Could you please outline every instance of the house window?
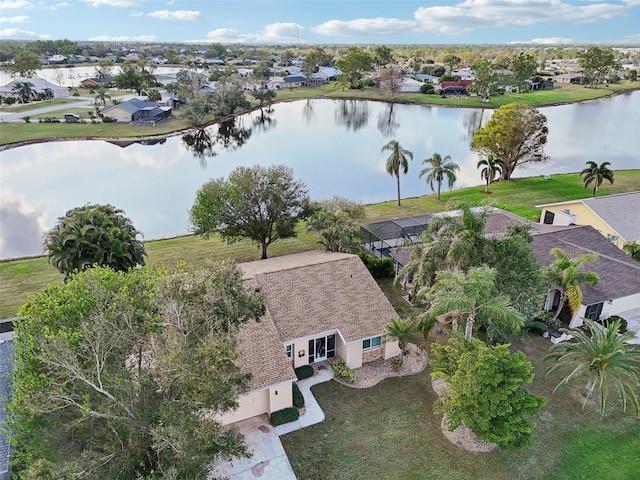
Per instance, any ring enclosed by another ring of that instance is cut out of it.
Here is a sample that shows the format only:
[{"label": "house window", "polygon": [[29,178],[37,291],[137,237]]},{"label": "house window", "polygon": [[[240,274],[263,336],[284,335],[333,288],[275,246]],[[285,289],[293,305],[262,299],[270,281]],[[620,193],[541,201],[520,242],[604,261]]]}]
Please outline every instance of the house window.
[{"label": "house window", "polygon": [[291,345],[286,345],[285,348],[286,354],[288,358],[292,358],[292,345],[290,344]]},{"label": "house window", "polygon": [[601,314],[603,307],[603,302],[587,306],[584,317],[590,319],[594,321],[598,320]]},{"label": "house window", "polygon": [[363,340],[362,346],[363,350],[366,350],[378,347],[381,345],[381,336],[377,336],[375,337],[370,338]]},{"label": "house window", "polygon": [[615,244],[616,244],[618,240],[618,236],[613,235],[609,234],[607,234],[607,239],[611,242]]}]

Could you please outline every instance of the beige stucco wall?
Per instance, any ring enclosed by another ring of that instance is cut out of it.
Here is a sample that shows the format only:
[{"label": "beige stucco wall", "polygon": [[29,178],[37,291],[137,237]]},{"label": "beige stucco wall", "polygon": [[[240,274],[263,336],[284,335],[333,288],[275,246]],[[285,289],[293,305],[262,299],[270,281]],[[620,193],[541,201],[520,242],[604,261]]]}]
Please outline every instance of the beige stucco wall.
[{"label": "beige stucco wall", "polygon": [[292,382],[288,381],[265,389],[251,392],[238,398],[238,406],[235,410],[215,417],[221,424],[226,425],[259,415],[264,414],[270,414],[276,411],[293,406],[292,386]]},{"label": "beige stucco wall", "polygon": [[540,223],[544,223],[545,212],[549,211],[555,213],[565,209],[570,210],[571,214],[576,215],[575,222],[576,225],[589,225],[597,230],[606,238],[608,234],[619,237],[616,243],[617,248],[622,248],[625,243],[625,240],[589,208],[581,202],[574,202],[555,206],[545,207],[542,210],[540,219]]},{"label": "beige stucco wall", "polygon": [[348,343],[345,347],[344,352],[344,356],[340,355],[346,363],[349,368],[353,369],[358,368],[362,366],[362,342],[363,341],[359,340],[354,342]]},{"label": "beige stucco wall", "polygon": [[383,357],[385,360],[394,357],[398,356],[400,353],[400,349],[397,341],[388,341],[383,344]]},{"label": "beige stucco wall", "polygon": [[[637,308],[640,304],[640,293],[616,299],[612,299],[611,303],[605,301],[600,318],[604,319],[616,314]],[[572,328],[576,328],[583,325],[583,318],[586,311],[586,305],[582,305],[571,321],[569,327]]]},{"label": "beige stucco wall", "polygon": [[119,122],[128,123],[132,121],[131,113],[127,111],[116,106],[116,107],[104,113],[104,115],[115,119]]},{"label": "beige stucco wall", "polygon": [[[298,340],[294,342],[293,347],[293,356],[294,368],[297,368],[301,366],[309,364],[308,353],[308,338],[303,340]],[[298,356],[298,352],[304,351],[304,355],[301,357]]]}]

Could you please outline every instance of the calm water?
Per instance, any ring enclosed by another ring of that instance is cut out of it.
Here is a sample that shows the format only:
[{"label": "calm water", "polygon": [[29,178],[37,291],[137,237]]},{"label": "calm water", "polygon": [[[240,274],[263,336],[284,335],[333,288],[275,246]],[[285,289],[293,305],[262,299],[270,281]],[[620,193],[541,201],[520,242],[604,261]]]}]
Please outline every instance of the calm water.
[{"label": "calm water", "polygon": [[[5,151],[0,154],[0,258],[42,253],[42,236],[68,209],[88,203],[110,203],[124,210],[147,239],[158,238],[189,233],[188,212],[198,188],[209,179],[226,176],[236,166],[287,164],[308,187],[312,198],[321,199],[339,195],[367,203],[395,199],[395,179],[386,174],[381,146],[394,138],[415,154],[408,175],[401,177],[402,197],[432,193],[422,178],[418,178],[422,160],[436,152],[450,157],[462,167],[455,188],[480,184],[476,155],[467,148],[471,135],[492,115],[490,110],[427,107],[355,101],[305,100],[275,105],[272,112],[263,117],[257,112],[241,117],[220,132],[216,126],[187,139],[177,136],[155,145],[118,145],[102,141],[75,141],[38,144]],[[517,170],[515,177],[580,171],[587,160],[610,161],[613,169],[640,168],[640,139],[637,128],[640,111],[640,91],[606,100],[540,109],[548,118],[549,140],[546,152],[553,158],[548,164]],[[203,153],[194,154],[194,146]]]}]

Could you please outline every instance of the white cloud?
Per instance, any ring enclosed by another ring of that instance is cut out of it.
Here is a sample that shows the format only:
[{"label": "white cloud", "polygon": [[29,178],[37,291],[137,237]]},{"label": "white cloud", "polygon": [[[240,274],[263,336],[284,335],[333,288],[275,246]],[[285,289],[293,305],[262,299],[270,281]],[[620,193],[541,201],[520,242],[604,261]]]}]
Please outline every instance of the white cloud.
[{"label": "white cloud", "polygon": [[39,34],[35,32],[14,28],[9,28],[0,30],[0,38],[15,39],[30,39],[35,38],[44,40],[50,38],[50,35],[43,34]]},{"label": "white cloud", "polygon": [[545,38],[536,38],[528,40],[520,41],[516,41],[506,42],[509,44],[525,44],[548,45],[564,45],[577,43],[574,39],[562,37],[547,37]]},{"label": "white cloud", "polygon": [[62,8],[71,6],[71,4],[67,2],[60,2],[49,7],[49,9],[54,10],[59,9],[57,8]]},{"label": "white cloud", "polygon": [[631,7],[634,6],[639,6],[640,4],[640,0],[622,0],[623,3]]},{"label": "white cloud", "polygon": [[141,17],[145,14],[143,12],[139,11],[132,11],[130,14],[131,17]]},{"label": "white cloud", "polygon": [[151,42],[156,40],[156,36],[154,35],[125,36],[116,36],[102,35],[89,38],[88,41],[110,41],[121,42],[130,41]]},{"label": "white cloud", "polygon": [[30,2],[23,0],[5,0],[0,2],[0,10],[17,9],[27,9],[32,8],[32,4]]},{"label": "white cloud", "polygon": [[216,29],[207,33],[206,40],[208,42],[233,43],[293,43],[299,40],[299,35],[304,29],[301,25],[294,23],[273,23],[265,26],[262,31],[255,33],[243,34],[234,29],[226,28]]},{"label": "white cloud", "polygon": [[23,23],[29,19],[29,17],[27,16],[16,16],[12,17],[0,17],[0,24],[5,23]]},{"label": "white cloud", "polygon": [[333,20],[324,23],[312,28],[315,33],[332,36],[365,35],[380,35],[400,33],[415,30],[418,25],[417,21],[412,21],[390,18],[376,18],[372,19],[358,19],[349,21]]},{"label": "white cloud", "polygon": [[168,20],[182,20],[191,21],[200,19],[203,17],[199,11],[195,11],[179,10],[175,11],[163,10],[148,13],[147,16],[155,19]]},{"label": "white cloud", "polygon": [[132,0],[82,0],[83,2],[91,4],[94,7],[104,6],[121,7],[131,7],[136,5],[138,1]]}]

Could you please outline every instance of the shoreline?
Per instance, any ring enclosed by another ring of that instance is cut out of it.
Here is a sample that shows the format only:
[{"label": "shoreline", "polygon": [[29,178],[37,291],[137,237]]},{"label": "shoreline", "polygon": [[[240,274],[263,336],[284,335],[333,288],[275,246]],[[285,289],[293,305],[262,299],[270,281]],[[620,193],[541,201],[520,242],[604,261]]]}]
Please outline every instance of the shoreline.
[{"label": "shoreline", "polygon": [[[213,120],[201,126],[192,126],[161,134],[136,136],[105,136],[87,137],[41,138],[21,141],[0,146],[0,152],[20,147],[42,143],[69,141],[142,141],[169,138],[191,131],[207,128],[227,120],[241,116],[277,104],[297,101],[321,99],[326,100],[356,100],[405,105],[426,106],[424,107],[483,109],[493,110],[500,107],[499,105],[486,104],[481,106],[455,105],[444,105],[436,103],[425,103],[399,99],[365,98],[356,96],[332,97],[322,94],[313,97],[289,98],[274,101],[266,105],[258,106],[228,116],[223,119]],[[622,91],[611,91],[606,95],[597,98],[575,101],[564,101],[548,103],[534,106],[535,109],[584,103],[608,99],[616,96],[640,91],[640,84],[636,88]]]}]

